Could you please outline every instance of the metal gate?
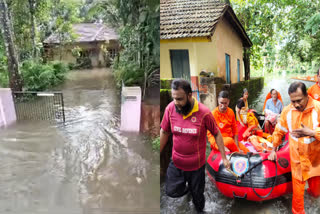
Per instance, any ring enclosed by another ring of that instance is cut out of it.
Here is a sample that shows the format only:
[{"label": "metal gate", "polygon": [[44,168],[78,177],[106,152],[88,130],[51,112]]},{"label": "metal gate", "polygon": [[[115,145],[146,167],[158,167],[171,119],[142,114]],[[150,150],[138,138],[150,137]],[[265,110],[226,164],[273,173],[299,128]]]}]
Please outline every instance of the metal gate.
[{"label": "metal gate", "polygon": [[16,112],[17,120],[50,120],[60,122],[65,122],[64,105],[63,96],[62,92],[32,92],[26,91],[28,92],[13,92],[13,96],[15,107]]}]

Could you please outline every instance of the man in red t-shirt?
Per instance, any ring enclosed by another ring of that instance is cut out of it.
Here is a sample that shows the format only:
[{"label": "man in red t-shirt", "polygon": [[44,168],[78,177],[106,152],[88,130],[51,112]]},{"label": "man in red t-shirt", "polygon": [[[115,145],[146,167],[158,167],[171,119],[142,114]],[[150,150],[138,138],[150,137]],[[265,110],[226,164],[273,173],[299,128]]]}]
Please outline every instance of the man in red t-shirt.
[{"label": "man in red t-shirt", "polygon": [[309,95],[314,99],[318,101],[320,101],[320,68],[317,73],[317,83],[313,85],[309,88],[307,92],[308,94]]},{"label": "man in red t-shirt", "polygon": [[[196,210],[200,213],[203,209],[205,204],[204,192],[205,182],[206,141],[207,129],[211,132],[215,139],[222,157],[223,162],[226,168],[230,168],[230,164],[227,158],[226,158],[222,136],[209,109],[192,97],[192,93],[191,86],[187,80],[177,79],[172,82],[172,96],[173,100],[166,108],[161,125],[160,138],[160,153],[166,145],[171,132],[173,137],[172,160],[168,166],[166,180],[166,192],[169,197],[181,197],[190,190]],[[188,188],[185,187],[188,181]]]}]

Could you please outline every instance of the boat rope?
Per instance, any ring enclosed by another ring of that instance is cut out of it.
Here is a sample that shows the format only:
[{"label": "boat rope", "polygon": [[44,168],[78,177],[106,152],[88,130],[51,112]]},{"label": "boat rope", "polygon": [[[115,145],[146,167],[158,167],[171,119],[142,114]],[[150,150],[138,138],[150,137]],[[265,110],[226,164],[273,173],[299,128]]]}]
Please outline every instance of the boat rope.
[{"label": "boat rope", "polygon": [[258,197],[263,199],[269,197],[269,196],[272,192],[275,186],[277,178],[277,165],[276,161],[271,161],[275,163],[275,175],[272,187],[268,194],[267,194],[263,196],[259,195],[256,191],[252,185],[252,177],[251,173],[252,169],[259,165],[260,164],[264,163],[262,162],[269,160],[267,159],[263,159],[262,161],[256,164],[252,167],[245,173],[243,174],[248,174],[246,173],[250,172],[250,183],[251,187],[254,192]]},{"label": "boat rope", "polygon": [[235,153],[239,153],[237,152],[233,152],[229,154],[229,160],[230,162],[232,157]]}]

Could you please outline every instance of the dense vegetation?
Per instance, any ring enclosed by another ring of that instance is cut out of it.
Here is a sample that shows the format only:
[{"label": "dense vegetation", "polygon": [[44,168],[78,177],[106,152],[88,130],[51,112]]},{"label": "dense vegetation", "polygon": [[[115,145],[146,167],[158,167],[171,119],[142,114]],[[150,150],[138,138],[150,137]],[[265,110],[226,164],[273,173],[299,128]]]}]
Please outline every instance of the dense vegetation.
[{"label": "dense vegetation", "polygon": [[36,63],[35,62],[30,60],[31,61],[24,61],[21,67],[21,72],[25,90],[30,91],[42,91],[48,88],[51,88],[55,86],[64,81],[66,72],[68,71],[68,67],[64,64],[60,62],[50,62],[46,64]]},{"label": "dense vegetation", "polygon": [[71,24],[80,21],[79,12],[77,8],[81,6],[78,1],[72,0],[0,0],[0,24],[1,28],[0,43],[0,86],[5,87],[9,86],[14,90],[21,90],[23,86],[25,90],[44,90],[53,86],[63,81],[63,76],[66,72],[66,66],[61,63],[53,63],[45,64],[43,57],[43,43],[44,39],[54,32],[61,33],[65,42],[70,41],[66,35],[71,34]]},{"label": "dense vegetation", "polygon": [[[33,66],[28,68],[29,72],[39,76],[37,69],[43,65],[45,75],[53,80],[60,81],[60,77],[51,78],[48,70],[53,70],[50,66],[44,63],[43,52],[43,40],[54,32],[58,33],[59,37],[63,44],[70,42],[74,37],[71,26],[75,23],[87,22],[91,23],[96,22],[103,22],[115,28],[119,32],[122,51],[113,63],[113,66],[116,78],[119,84],[123,80],[125,84],[129,85],[136,84],[143,86],[151,72],[159,68],[159,19],[159,1],[155,0],[135,0],[131,1],[117,0],[8,0],[0,0],[0,25],[3,30],[0,36],[0,86],[9,86],[17,90],[21,89],[22,85],[30,81],[25,79],[25,68],[21,65],[28,64],[32,61]],[[44,89],[41,81],[33,86],[28,85],[24,85],[24,89]],[[64,74],[66,70],[63,70],[59,73]],[[8,50],[6,47],[13,47]],[[36,69],[31,72],[30,69]],[[50,83],[48,87],[53,86]]]},{"label": "dense vegetation", "polygon": [[231,4],[234,10],[244,27],[248,35],[253,43],[253,47],[249,50],[251,66],[251,75],[260,76],[274,71],[301,72],[310,71],[315,72],[320,64],[320,0],[311,1],[303,0],[252,0],[230,0]]},{"label": "dense vegetation", "polygon": [[[120,42],[123,49],[113,66],[116,78],[119,84],[123,80],[126,85],[138,85],[142,86],[150,74],[150,73],[159,68],[160,62],[160,37],[159,33],[160,11],[159,0],[134,0],[130,1],[118,0],[103,0],[101,1],[97,1],[95,5],[91,7],[90,15],[95,18],[102,18],[105,22],[109,23],[118,30],[120,37]],[[102,16],[98,15],[105,14]]]}]

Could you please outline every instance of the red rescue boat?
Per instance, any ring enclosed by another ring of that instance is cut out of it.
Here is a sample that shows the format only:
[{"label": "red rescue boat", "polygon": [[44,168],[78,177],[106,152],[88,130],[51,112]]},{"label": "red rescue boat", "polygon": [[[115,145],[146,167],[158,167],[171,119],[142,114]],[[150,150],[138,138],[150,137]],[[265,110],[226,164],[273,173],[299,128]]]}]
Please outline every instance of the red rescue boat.
[{"label": "red rescue boat", "polygon": [[216,186],[221,193],[226,196],[232,198],[241,198],[253,201],[260,201],[273,199],[292,192],[292,183],[289,150],[289,143],[286,142],[277,152],[277,162],[267,160],[267,158],[270,153],[253,153],[243,154],[226,152],[231,164],[231,169],[227,170],[224,166],[221,157],[220,152],[212,150],[212,151],[207,160],[207,164],[206,169],[210,179]]}]

